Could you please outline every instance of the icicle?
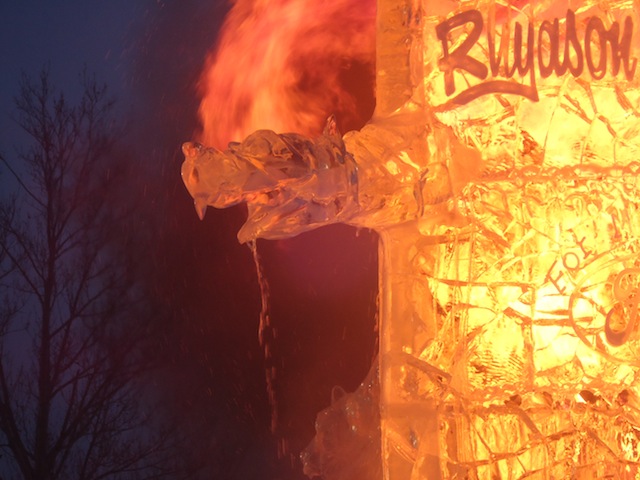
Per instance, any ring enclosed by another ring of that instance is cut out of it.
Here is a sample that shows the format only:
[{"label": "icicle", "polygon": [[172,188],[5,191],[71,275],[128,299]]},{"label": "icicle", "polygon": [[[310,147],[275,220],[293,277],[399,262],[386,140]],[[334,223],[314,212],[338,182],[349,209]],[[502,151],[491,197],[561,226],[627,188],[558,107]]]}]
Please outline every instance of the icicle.
[{"label": "icicle", "polygon": [[270,291],[268,283],[264,274],[263,265],[258,252],[256,240],[246,242],[252,253],[253,258],[260,290],[261,302],[261,309],[259,317],[258,337],[260,345],[263,351],[265,364],[265,378],[269,403],[271,411],[271,417],[270,428],[272,433],[276,433],[278,422],[277,404],[275,390],[275,367],[272,356],[273,348],[272,343],[275,337],[275,331],[271,324],[269,308]]}]

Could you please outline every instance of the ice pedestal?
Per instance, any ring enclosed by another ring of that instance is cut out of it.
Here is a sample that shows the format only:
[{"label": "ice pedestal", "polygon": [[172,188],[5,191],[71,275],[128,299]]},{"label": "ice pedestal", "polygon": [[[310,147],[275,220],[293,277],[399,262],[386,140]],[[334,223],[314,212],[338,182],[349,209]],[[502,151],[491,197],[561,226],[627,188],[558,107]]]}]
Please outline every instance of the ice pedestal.
[{"label": "ice pedestal", "polygon": [[[343,139],[330,127],[316,140],[264,131],[222,152],[187,146],[183,177],[198,207],[248,201],[250,218],[240,234],[241,240],[288,236],[337,221],[374,229],[380,233],[380,406],[383,476],[385,480],[568,478],[640,478],[639,360],[640,246],[639,192],[640,112],[638,17],[633,2],[534,2],[400,1],[382,0],[378,3],[376,116],[361,131],[348,133]],[[341,478],[321,465],[311,472]]]}]

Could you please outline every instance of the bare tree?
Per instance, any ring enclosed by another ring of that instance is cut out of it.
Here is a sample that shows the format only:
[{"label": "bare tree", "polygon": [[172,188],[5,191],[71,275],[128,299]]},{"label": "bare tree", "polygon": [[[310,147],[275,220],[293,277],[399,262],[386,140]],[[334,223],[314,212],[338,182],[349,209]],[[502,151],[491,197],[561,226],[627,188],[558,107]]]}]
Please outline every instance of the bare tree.
[{"label": "bare tree", "polygon": [[3,198],[0,207],[0,431],[0,479],[24,478],[29,480],[82,479],[176,478],[168,432],[162,432],[145,397],[143,375],[148,366],[143,353],[145,330],[140,292],[134,280],[133,253],[128,245],[125,223],[129,213],[123,201],[120,183],[125,165],[114,152],[118,135],[112,120],[112,105],[104,88],[84,74],[82,97],[74,103],[53,88],[47,71],[34,80],[24,77],[16,102],[18,123],[30,139],[30,147],[16,154],[16,162],[0,157],[5,173],[18,187],[14,196]]}]

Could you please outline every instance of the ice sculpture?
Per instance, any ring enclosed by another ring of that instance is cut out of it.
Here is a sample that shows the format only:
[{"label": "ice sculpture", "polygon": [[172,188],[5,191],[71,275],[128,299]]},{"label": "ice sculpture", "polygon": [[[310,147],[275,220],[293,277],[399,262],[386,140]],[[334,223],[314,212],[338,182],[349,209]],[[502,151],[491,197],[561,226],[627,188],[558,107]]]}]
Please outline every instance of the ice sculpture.
[{"label": "ice sculpture", "polygon": [[311,478],[316,477],[335,480],[364,480],[381,478],[379,391],[379,374],[378,365],[374,364],[366,378],[355,392],[347,393],[339,387],[334,387],[331,406],[320,412],[316,420],[316,436],[307,448],[301,454],[305,474]]},{"label": "ice sculpture", "polygon": [[380,232],[380,397],[383,473],[385,480],[567,478],[640,478],[640,321],[640,187],[639,183],[640,111],[638,7],[631,1],[478,1],[380,0],[377,9],[377,111],[368,126],[341,139],[330,122],[325,134],[314,141],[295,135],[260,131],[223,153],[187,143],[182,176],[201,213],[206,205],[222,206],[245,200],[249,205],[249,220],[238,236],[242,240],[287,236],[336,221],[372,228]]}]

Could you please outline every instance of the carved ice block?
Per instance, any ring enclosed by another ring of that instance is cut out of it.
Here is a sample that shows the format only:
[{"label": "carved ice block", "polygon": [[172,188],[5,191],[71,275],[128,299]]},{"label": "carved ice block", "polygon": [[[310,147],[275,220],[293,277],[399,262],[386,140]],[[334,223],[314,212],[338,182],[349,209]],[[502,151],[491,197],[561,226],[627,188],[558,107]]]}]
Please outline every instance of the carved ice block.
[{"label": "carved ice block", "polygon": [[637,328],[638,289],[640,285],[638,187],[636,173],[617,177],[586,179],[582,176],[549,176],[520,181],[489,181],[468,186],[456,201],[468,224],[462,228],[441,227],[424,232],[417,221],[383,230],[381,250],[381,317],[382,425],[384,458],[389,479],[477,478],[569,478],[574,472],[578,478],[637,478],[638,446],[637,376],[640,339]]},{"label": "carved ice block", "polygon": [[[386,480],[565,478],[640,478],[639,371],[640,234],[638,169],[638,51],[640,46],[637,13],[630,1],[613,4],[578,2],[424,2],[380,2],[397,15],[378,19],[383,31],[404,31],[406,83],[387,95],[394,100],[411,91],[408,103],[424,109],[426,157],[411,159],[420,165],[439,163],[449,174],[450,196],[423,202],[418,219],[380,228],[381,354],[381,406],[384,473]],[[379,58],[379,78],[393,71],[393,54]],[[447,216],[434,209],[445,204]]]}]

